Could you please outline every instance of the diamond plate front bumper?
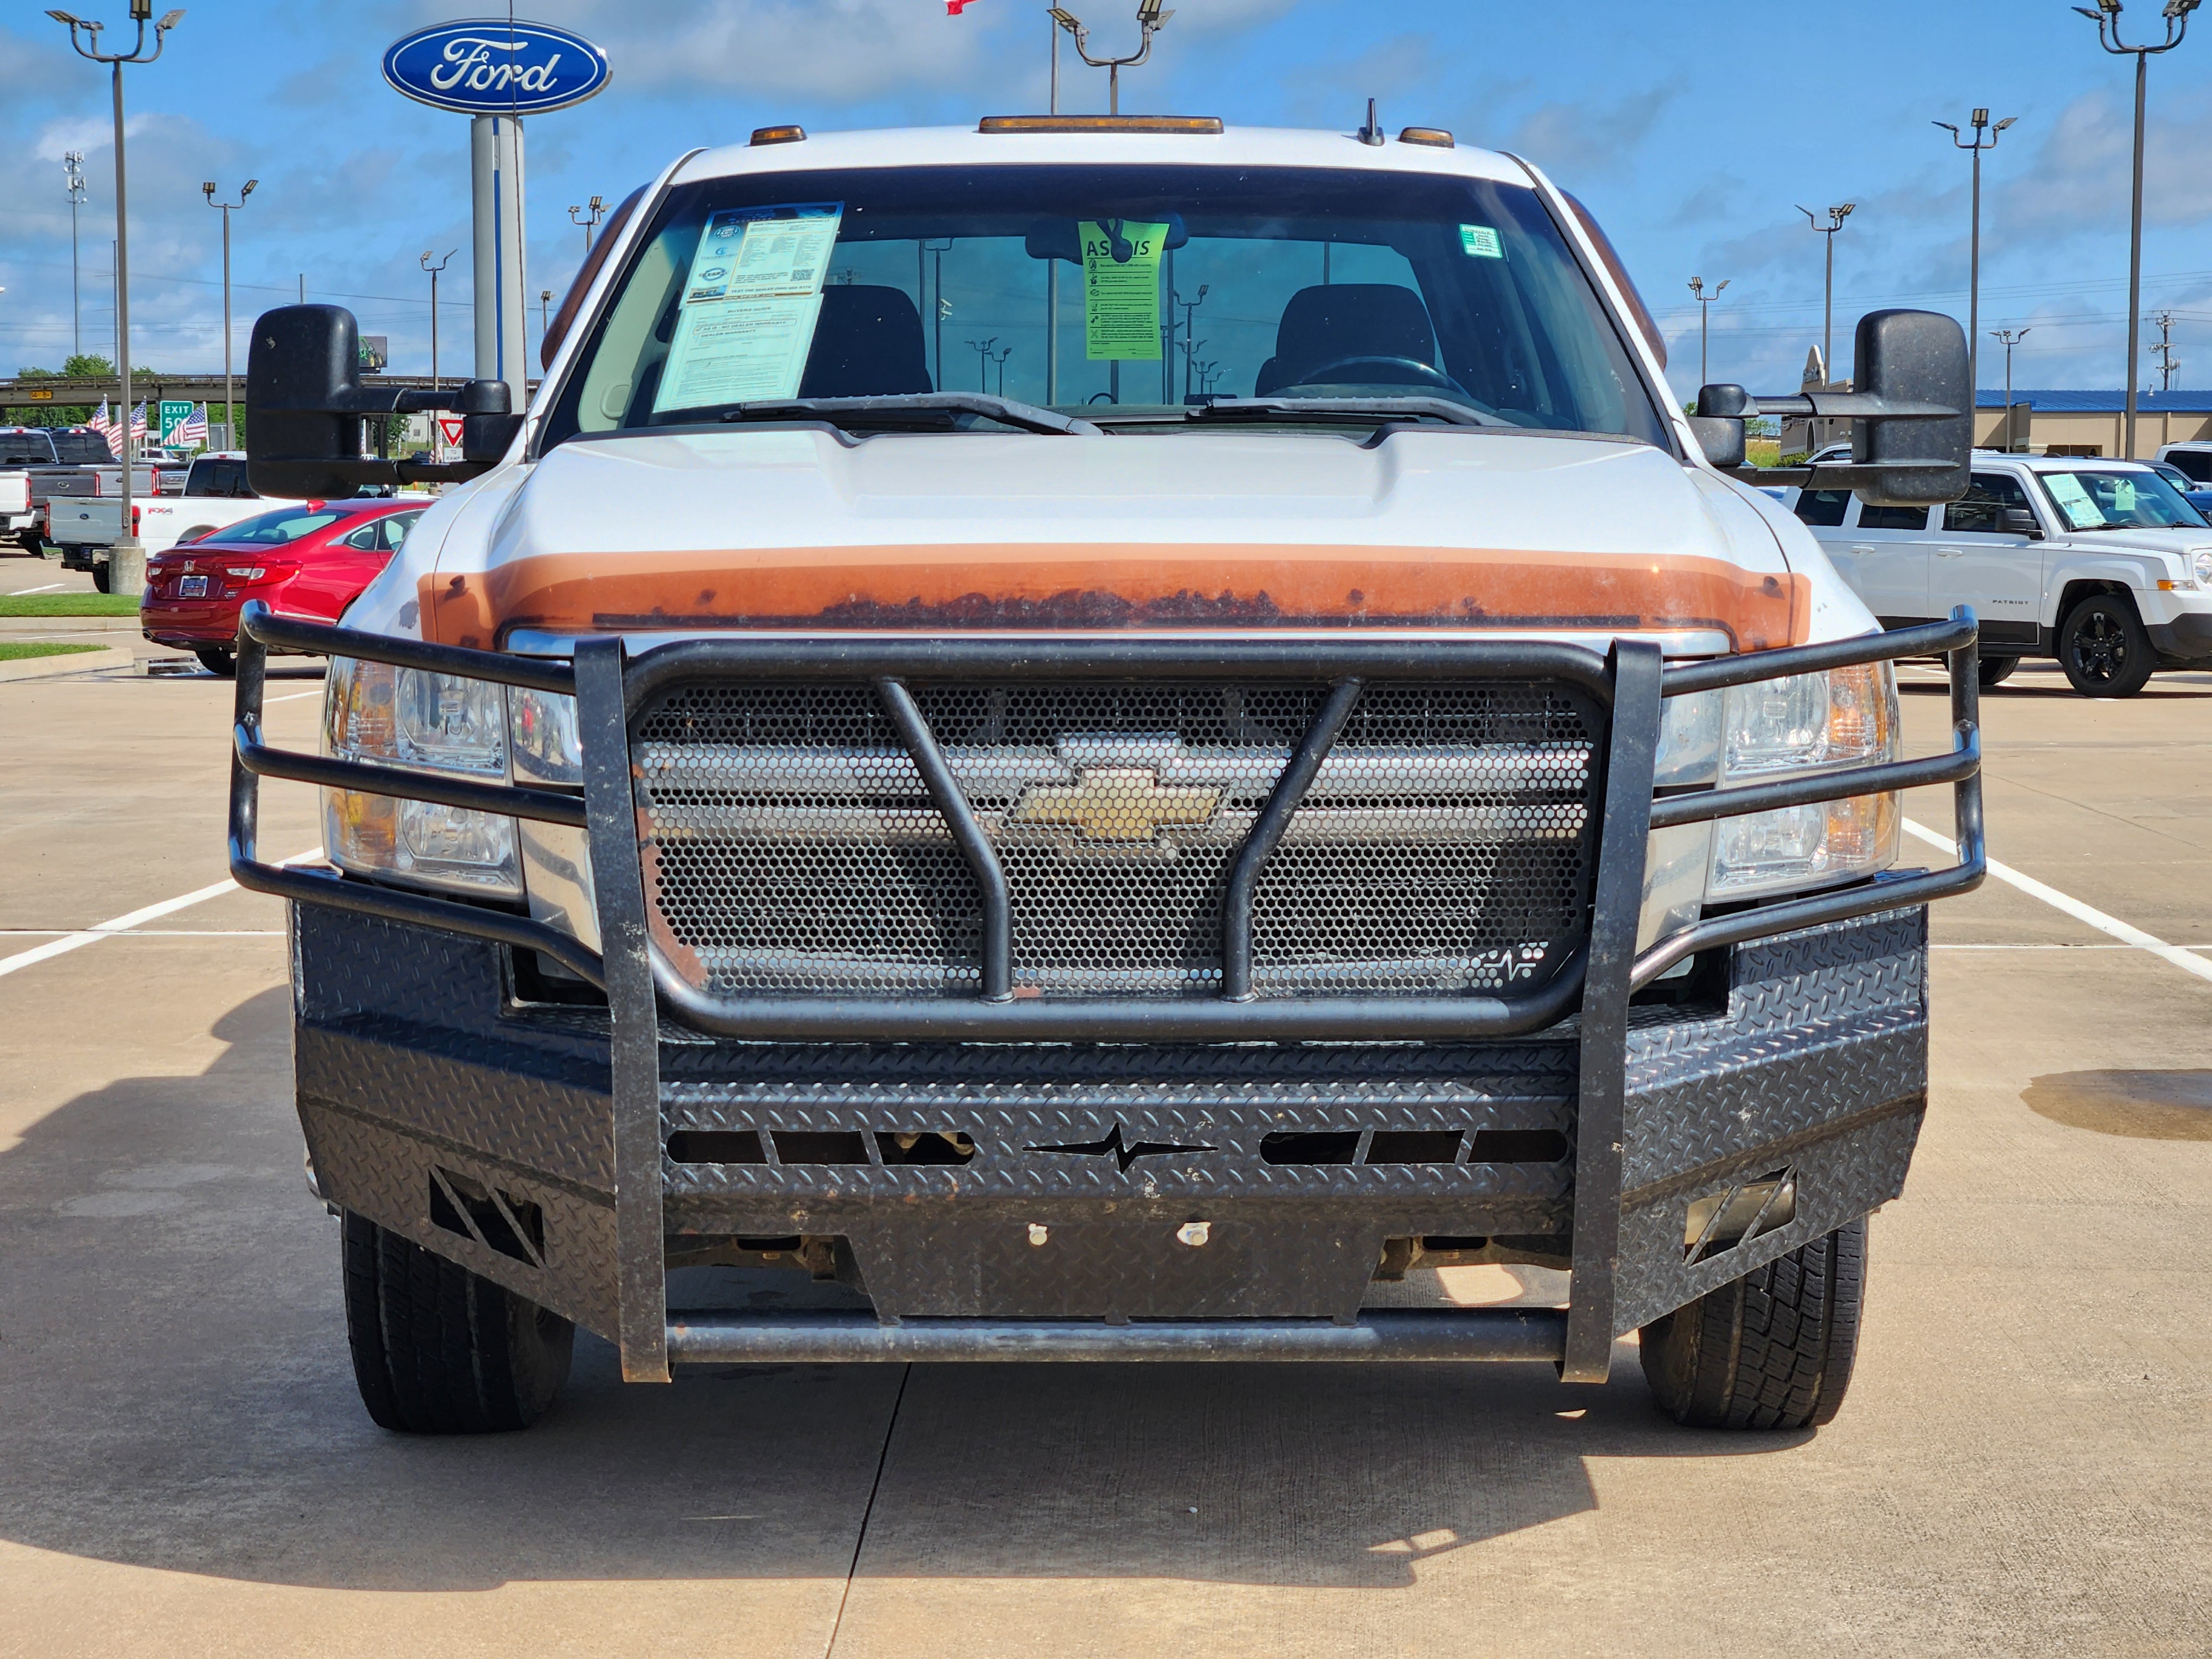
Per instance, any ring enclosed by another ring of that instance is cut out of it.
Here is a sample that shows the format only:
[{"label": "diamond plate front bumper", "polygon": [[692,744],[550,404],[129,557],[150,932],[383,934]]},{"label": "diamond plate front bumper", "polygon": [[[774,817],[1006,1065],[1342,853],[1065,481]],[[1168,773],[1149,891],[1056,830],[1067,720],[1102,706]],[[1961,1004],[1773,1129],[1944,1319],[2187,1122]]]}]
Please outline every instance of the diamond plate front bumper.
[{"label": "diamond plate front bumper", "polygon": [[[690,1008],[657,970],[645,923],[626,722],[641,681],[614,639],[580,641],[574,667],[284,623],[248,617],[233,789],[233,868],[241,884],[293,898],[299,1107],[324,1194],[619,1342],[629,1376],[665,1379],[671,1361],[750,1358],[1553,1357],[1573,1380],[1602,1377],[1613,1338],[1884,1202],[1899,1190],[1925,1101],[1925,904],[1982,877],[1972,622],[1660,672],[1656,651],[1627,641],[1583,667],[1612,706],[1593,927],[1574,971],[1527,995],[1075,1005],[971,999]],[[254,779],[283,775],[574,822],[577,800],[270,751],[258,742],[263,648],[287,645],[575,692],[605,957],[518,915],[259,864],[253,854]],[[1954,754],[1725,793],[1731,813],[1940,781],[1957,789],[1960,866],[1711,917],[1632,956],[1646,825],[1721,815],[1712,795],[1651,798],[1651,761],[1662,696],[1939,649],[1952,658]],[[875,1306],[862,1323],[670,1320],[666,1265],[717,1249],[785,1247],[827,1240]],[[1361,1297],[1387,1252],[1419,1240],[1479,1258],[1571,1264],[1573,1296],[1565,1316],[1361,1316]],[[606,1009],[545,1006],[516,994],[529,952],[544,952],[605,988]],[[1408,652],[1298,645],[1298,672],[1407,672]],[[1431,673],[1528,672],[1510,647],[1462,646]],[[1636,989],[1690,956],[1701,958],[1686,1001],[1638,1001]],[[838,671],[896,678],[915,667],[844,647]],[[1729,1215],[1742,1193],[1768,1194],[1733,1237],[1694,1218]]]}]

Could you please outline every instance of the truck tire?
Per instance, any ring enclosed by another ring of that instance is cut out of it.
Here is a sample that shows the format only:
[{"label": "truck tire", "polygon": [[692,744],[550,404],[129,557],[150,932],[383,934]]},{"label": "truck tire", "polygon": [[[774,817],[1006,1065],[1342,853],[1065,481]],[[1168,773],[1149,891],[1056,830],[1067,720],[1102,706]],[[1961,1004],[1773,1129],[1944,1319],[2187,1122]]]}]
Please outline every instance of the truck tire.
[{"label": "truck tire", "polygon": [[1866,1224],[1863,1217],[1709,1293],[1641,1330],[1641,1364],[1660,1407],[1678,1422],[1694,1427],[1783,1431],[1823,1425],[1833,1419],[1847,1389],[1854,1361],[1864,1288]]},{"label": "truck tire", "polygon": [[2057,655],[2071,686],[2082,696],[2111,698],[2130,696],[2142,691],[2154,667],[2151,643],[2131,601],[2121,594],[2097,593],[2084,598],[2063,620],[2058,632]]},{"label": "truck tire", "polygon": [[368,1413],[379,1426],[401,1433],[466,1435],[526,1429],[542,1413],[570,1371],[574,1328],[571,1322],[355,1213],[343,1217],[343,1264],[348,1332],[357,1383]]},{"label": "truck tire", "polygon": [[110,565],[105,562],[98,562],[92,566],[92,574],[96,592],[104,594],[110,592],[111,589]]},{"label": "truck tire", "polygon": [[2017,656],[1984,656],[1979,659],[1978,671],[1979,685],[1984,689],[1993,688],[2009,678],[2018,666],[2020,659]]}]

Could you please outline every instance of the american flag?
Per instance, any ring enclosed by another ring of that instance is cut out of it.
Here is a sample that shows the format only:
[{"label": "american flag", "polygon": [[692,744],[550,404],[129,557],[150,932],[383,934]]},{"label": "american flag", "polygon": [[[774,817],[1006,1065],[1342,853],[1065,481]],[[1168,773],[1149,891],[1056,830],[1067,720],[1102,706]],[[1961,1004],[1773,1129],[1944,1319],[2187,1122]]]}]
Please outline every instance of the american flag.
[{"label": "american flag", "polygon": [[181,447],[205,447],[209,439],[208,406],[204,403],[196,406],[183,425],[178,430],[178,440]]},{"label": "american flag", "polygon": [[88,423],[92,428],[100,434],[103,439],[111,439],[113,428],[107,401],[104,398],[102,403]]},{"label": "american flag", "polygon": [[147,431],[147,414],[145,403],[143,399],[131,414],[129,436],[133,444],[144,438]]}]

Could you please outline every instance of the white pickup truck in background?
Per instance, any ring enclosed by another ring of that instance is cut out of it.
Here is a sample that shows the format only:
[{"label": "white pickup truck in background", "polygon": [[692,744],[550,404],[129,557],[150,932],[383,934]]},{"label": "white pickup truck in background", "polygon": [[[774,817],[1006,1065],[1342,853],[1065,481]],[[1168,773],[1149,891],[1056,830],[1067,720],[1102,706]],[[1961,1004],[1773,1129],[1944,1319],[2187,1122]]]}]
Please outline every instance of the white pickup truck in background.
[{"label": "white pickup truck in background", "polygon": [[[270,509],[298,503],[256,495],[246,483],[245,456],[240,451],[204,454],[192,460],[179,492],[135,495],[131,506],[134,527],[145,552],[149,556]],[[107,550],[122,532],[119,497],[112,495],[51,502],[45,534],[61,546],[64,568],[91,570],[99,591],[107,592]]]},{"label": "white pickup truck in background", "polygon": [[1936,508],[1871,507],[1848,491],[1792,489],[1786,497],[1846,582],[1888,628],[1945,617],[1955,605],[1971,605],[1980,619],[1982,683],[1996,685],[2026,656],[2056,657],[2076,691],[2106,698],[2136,695],[2156,669],[2212,668],[2212,526],[2156,469],[2143,462],[1976,452],[1966,496]]}]

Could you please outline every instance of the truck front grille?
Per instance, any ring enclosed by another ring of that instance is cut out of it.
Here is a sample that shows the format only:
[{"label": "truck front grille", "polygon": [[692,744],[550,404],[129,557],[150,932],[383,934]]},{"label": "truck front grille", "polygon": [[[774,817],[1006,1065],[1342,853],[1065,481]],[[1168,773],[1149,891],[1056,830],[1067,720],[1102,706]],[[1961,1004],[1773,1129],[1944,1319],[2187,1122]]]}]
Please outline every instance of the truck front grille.
[{"label": "truck front grille", "polygon": [[[1368,686],[1261,878],[1254,908],[1254,989],[1262,997],[1494,991],[1544,980],[1584,934],[1594,860],[1601,714],[1585,692],[1563,684],[1377,684]],[[685,979],[716,994],[974,995],[983,933],[977,884],[869,684],[682,684],[659,696],[634,726],[649,910],[659,945]],[[1007,874],[1017,996],[1177,997],[1218,993],[1223,891],[1238,849],[1330,689],[1322,684],[1026,683],[912,684],[917,704]]]}]

